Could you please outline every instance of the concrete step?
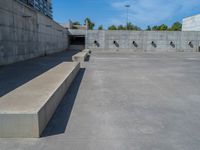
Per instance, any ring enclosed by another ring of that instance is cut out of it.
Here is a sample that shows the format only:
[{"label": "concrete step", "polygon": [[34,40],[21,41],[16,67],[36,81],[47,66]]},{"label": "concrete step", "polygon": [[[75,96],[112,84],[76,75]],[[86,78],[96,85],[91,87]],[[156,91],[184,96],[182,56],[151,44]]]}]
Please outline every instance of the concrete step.
[{"label": "concrete step", "polygon": [[73,80],[76,76],[80,68],[80,63],[74,62],[64,62],[55,67],[21,86],[4,96],[0,98],[0,138],[38,138],[48,123],[57,107],[62,99]]}]

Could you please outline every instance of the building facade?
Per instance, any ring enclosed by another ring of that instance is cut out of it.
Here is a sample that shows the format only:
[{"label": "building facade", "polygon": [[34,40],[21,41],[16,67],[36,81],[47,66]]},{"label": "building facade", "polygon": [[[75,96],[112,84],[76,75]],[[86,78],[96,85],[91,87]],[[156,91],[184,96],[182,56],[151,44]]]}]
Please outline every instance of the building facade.
[{"label": "building facade", "polygon": [[200,14],[197,15],[189,17],[183,19],[183,22],[182,31],[200,31]]},{"label": "building facade", "polygon": [[53,15],[52,6],[51,0],[19,0],[22,2],[30,6],[38,11],[42,13],[48,17],[52,19],[53,19],[53,17],[52,13]]}]

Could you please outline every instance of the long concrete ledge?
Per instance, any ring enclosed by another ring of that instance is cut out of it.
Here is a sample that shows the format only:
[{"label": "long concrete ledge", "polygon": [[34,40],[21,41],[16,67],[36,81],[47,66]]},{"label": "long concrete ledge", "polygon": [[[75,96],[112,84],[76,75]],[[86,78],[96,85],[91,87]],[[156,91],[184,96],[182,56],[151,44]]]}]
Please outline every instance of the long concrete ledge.
[{"label": "long concrete ledge", "polygon": [[72,55],[72,60],[75,62],[84,62],[88,56],[90,52],[90,50],[88,49],[86,49],[78,53],[73,56]]},{"label": "long concrete ledge", "polygon": [[85,52],[89,55],[91,52],[91,50],[89,49],[84,49],[83,52]]},{"label": "long concrete ledge", "polygon": [[80,68],[80,63],[74,62],[65,62],[55,67],[27,83],[4,96],[0,98],[0,138],[38,138],[48,123],[57,107],[68,89],[73,80],[77,74]]}]

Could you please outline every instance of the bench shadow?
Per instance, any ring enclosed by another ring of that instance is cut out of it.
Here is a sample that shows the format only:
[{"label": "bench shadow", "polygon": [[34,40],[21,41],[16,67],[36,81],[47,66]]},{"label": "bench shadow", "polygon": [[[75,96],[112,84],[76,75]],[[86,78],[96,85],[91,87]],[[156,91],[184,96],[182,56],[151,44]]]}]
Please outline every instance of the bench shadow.
[{"label": "bench shadow", "polygon": [[89,56],[88,54],[85,60],[85,62],[89,62],[90,58],[90,54]]},{"label": "bench shadow", "polygon": [[63,62],[70,62],[74,54],[78,53],[78,51],[72,51],[66,50],[68,51],[61,52],[43,57],[36,58],[29,60],[16,63],[10,65],[2,66],[0,68],[0,98],[19,87],[28,82],[47,71]]},{"label": "bench shadow", "polygon": [[68,123],[75,101],[79,88],[85,72],[85,68],[81,68],[79,72],[74,80],[71,85],[63,99],[59,105],[55,112],[41,136],[41,138],[42,138],[55,135],[62,134],[64,133],[67,127]]}]

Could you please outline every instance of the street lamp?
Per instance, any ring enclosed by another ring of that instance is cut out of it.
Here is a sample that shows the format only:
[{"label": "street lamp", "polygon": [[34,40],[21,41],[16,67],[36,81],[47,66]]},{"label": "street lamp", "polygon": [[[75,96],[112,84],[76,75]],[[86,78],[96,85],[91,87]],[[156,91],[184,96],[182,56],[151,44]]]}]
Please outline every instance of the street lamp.
[{"label": "street lamp", "polygon": [[125,5],[125,6],[127,9],[127,29],[128,31],[128,27],[129,17],[129,11],[130,5]]}]

